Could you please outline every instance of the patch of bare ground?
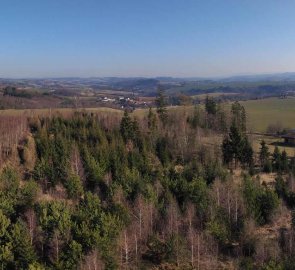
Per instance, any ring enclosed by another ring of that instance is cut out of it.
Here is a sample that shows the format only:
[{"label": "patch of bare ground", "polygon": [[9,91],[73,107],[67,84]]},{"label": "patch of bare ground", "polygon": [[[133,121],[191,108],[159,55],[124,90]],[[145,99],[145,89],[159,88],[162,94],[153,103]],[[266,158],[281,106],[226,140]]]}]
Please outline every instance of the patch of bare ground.
[{"label": "patch of bare ground", "polygon": [[239,168],[239,169],[232,170],[231,175],[233,182],[237,184],[241,184],[242,183],[243,175],[243,170]]},{"label": "patch of bare ground", "polygon": [[[255,177],[260,180],[259,181],[260,184],[266,185],[270,187],[273,187],[275,183],[275,181],[277,174],[275,173],[260,173]],[[234,182],[240,185],[244,176],[244,171],[240,168],[239,168],[231,171],[229,171]]]},{"label": "patch of bare ground", "polygon": [[276,173],[261,173],[259,174],[260,184],[273,185],[275,183]]},{"label": "patch of bare ground", "polygon": [[200,132],[199,137],[199,141],[200,143],[208,146],[212,146],[221,145],[222,141],[222,137],[219,135],[212,133],[207,134]]},{"label": "patch of bare ground", "polygon": [[66,203],[71,204],[74,202],[71,200],[67,199],[66,191],[64,187],[61,185],[57,185],[53,190],[53,188],[48,190],[48,192],[44,193],[45,192],[40,192],[38,195],[38,200],[39,202],[43,201],[41,202],[61,201],[68,202]]},{"label": "patch of bare ground", "polygon": [[234,262],[230,261],[226,261],[228,262],[221,262],[216,269],[225,270],[233,270],[237,269],[237,267]]}]

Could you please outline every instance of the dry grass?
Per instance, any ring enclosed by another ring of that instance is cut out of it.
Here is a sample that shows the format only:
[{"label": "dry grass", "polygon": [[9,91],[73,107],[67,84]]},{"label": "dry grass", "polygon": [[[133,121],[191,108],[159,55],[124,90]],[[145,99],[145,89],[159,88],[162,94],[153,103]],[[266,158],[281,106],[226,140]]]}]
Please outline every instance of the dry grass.
[{"label": "dry grass", "polygon": [[271,185],[275,183],[275,179],[277,175],[276,173],[260,173],[259,176],[261,185],[262,184]]},{"label": "dry grass", "polygon": [[76,111],[84,111],[96,113],[98,112],[109,113],[122,114],[122,111],[116,109],[104,107],[99,107],[101,108],[95,108],[75,109],[69,108],[47,109],[49,108],[43,109],[23,109],[17,110],[19,109],[14,109],[0,110],[0,119],[2,115],[3,116],[26,116],[30,117],[37,116],[46,116],[59,114],[64,115],[69,115],[75,112]]},{"label": "dry grass", "polygon": [[[261,145],[260,144],[263,139],[266,143],[268,147],[270,152],[273,153],[276,143],[283,143],[283,139],[277,137],[260,135],[251,135],[251,140],[253,148],[256,153],[258,153],[260,150]],[[279,150],[281,151],[285,150],[288,156],[292,157],[295,156],[295,147],[290,146],[278,145]]]}]

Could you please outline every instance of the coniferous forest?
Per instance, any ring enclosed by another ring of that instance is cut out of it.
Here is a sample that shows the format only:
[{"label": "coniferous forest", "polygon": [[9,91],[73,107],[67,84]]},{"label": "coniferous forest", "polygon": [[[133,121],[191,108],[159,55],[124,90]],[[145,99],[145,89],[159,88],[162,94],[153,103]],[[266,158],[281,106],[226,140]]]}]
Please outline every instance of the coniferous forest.
[{"label": "coniferous forest", "polygon": [[[122,115],[93,113],[84,111],[74,111],[69,115],[56,114],[52,115],[29,117],[22,121],[25,136],[16,136],[16,127],[6,134],[17,140],[16,152],[6,152],[6,159],[1,161],[0,191],[0,269],[199,269],[294,269],[295,237],[294,233],[295,217],[292,211],[295,205],[295,189],[294,182],[295,166],[294,157],[290,157],[276,147],[274,153],[270,152],[263,140],[258,154],[253,150],[247,130],[247,112],[237,101],[228,110],[208,97],[204,106],[197,106],[191,111],[166,109],[163,93],[159,93],[156,103],[158,108],[150,109],[142,117],[126,111]],[[274,184],[269,184],[261,178],[271,176],[275,178]]]}]

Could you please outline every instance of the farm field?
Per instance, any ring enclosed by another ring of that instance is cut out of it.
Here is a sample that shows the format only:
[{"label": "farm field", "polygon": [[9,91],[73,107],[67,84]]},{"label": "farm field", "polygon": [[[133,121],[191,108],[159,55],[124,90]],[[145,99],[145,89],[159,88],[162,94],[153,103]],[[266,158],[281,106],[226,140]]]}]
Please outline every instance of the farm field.
[{"label": "farm field", "polygon": [[227,96],[238,95],[238,93],[234,93],[230,92],[232,93],[220,92],[214,92],[216,93],[200,94],[194,95],[191,97],[197,99],[201,100],[205,100],[207,96],[215,98],[220,97]]},{"label": "farm field", "polygon": [[295,128],[295,98],[290,97],[286,99],[273,98],[254,100],[244,101],[240,103],[245,107],[247,113],[248,119],[248,128],[253,131],[258,132],[265,132],[268,126],[272,124],[280,123],[283,128]]},{"label": "farm field", "polygon": [[[290,129],[295,127],[295,98],[289,98],[285,99],[271,98],[260,100],[253,100],[242,102],[241,103],[245,108],[247,112],[248,120],[248,127],[250,131],[259,132],[266,132],[268,126],[272,124],[278,124],[284,128]],[[260,148],[260,143],[263,139],[265,141],[271,153],[273,152],[276,144],[281,151],[285,150],[289,156],[295,156],[295,147],[287,146],[282,145],[283,139],[278,138],[270,136],[254,135],[252,137],[252,145],[255,152],[258,152]]]}]

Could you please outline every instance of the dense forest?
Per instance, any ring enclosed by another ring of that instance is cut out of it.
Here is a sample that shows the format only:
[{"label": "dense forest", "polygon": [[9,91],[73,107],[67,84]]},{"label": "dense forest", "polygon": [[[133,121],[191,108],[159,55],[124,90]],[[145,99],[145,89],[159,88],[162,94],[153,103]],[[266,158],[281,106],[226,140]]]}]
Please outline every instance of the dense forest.
[{"label": "dense forest", "polygon": [[[74,110],[71,115],[52,115],[13,119],[3,119],[1,127],[6,130],[1,133],[0,218],[0,261],[1,269],[225,269],[295,269],[295,239],[294,235],[295,217],[292,211],[295,205],[295,159],[276,148],[272,154],[262,140],[259,153],[254,152],[247,134],[247,115],[245,109],[237,102],[233,103],[230,113],[212,99],[207,98],[204,107],[197,105],[192,113],[179,110],[167,110],[164,93],[160,91],[156,101],[157,108],[149,110],[143,117],[136,118],[125,110],[124,116]],[[261,180],[261,175],[271,175],[275,176],[275,183],[271,185]],[[215,140],[216,136],[221,137],[221,141]]]}]

